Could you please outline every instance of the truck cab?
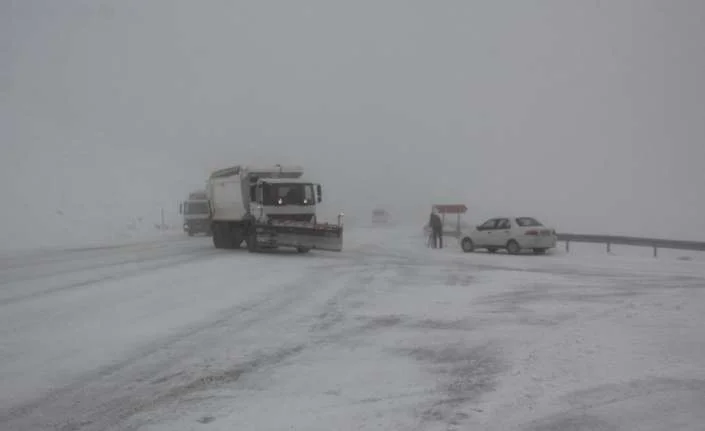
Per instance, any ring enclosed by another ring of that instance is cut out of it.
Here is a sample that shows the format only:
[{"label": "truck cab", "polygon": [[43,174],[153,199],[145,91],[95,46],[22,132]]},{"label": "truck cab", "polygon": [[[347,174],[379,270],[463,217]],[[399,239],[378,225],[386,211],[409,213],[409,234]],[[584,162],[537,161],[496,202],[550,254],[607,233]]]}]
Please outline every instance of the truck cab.
[{"label": "truck cab", "polygon": [[316,205],[322,201],[322,185],[294,179],[270,178],[259,178],[254,187],[254,197],[251,201],[251,213],[263,221],[282,221],[316,223]]},{"label": "truck cab", "polygon": [[373,210],[372,215],[372,223],[375,224],[385,224],[389,223],[390,218],[389,214],[386,210],[379,208]]},{"label": "truck cab", "polygon": [[205,191],[197,191],[189,194],[188,198],[180,204],[179,212],[183,215],[183,228],[184,232],[191,236],[198,234],[203,234],[210,235],[210,210],[208,200]]}]

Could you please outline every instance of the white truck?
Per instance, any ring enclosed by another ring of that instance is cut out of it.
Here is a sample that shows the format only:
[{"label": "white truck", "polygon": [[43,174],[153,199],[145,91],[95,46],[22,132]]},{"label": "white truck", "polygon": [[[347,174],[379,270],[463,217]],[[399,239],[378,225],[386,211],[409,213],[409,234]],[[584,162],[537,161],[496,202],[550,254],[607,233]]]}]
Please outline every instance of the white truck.
[{"label": "white truck", "polygon": [[190,236],[200,233],[209,235],[211,231],[210,214],[207,194],[205,190],[198,190],[190,193],[185,201],[180,203],[179,211],[183,216],[183,230]]},{"label": "white truck", "polygon": [[389,214],[386,210],[379,208],[373,210],[372,215],[372,223],[375,224],[385,224],[389,223],[390,219],[390,215]]},{"label": "white truck", "polygon": [[244,240],[250,252],[281,247],[296,248],[301,254],[314,249],[333,251],[341,251],[343,234],[342,213],[338,217],[337,224],[321,223],[316,219],[316,205],[322,202],[322,186],[303,179],[303,168],[299,166],[287,166],[279,165],[260,167],[237,165],[212,172],[208,180],[206,190],[208,196],[213,243],[216,248],[239,248]]}]

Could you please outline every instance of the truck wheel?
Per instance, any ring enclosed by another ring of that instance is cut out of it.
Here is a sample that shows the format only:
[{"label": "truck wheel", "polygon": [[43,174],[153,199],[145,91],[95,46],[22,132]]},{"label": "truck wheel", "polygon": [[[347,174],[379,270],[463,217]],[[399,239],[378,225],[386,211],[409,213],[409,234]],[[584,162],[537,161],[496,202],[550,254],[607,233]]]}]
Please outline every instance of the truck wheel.
[{"label": "truck wheel", "polygon": [[212,228],[213,235],[212,236],[213,243],[215,248],[219,249],[224,248],[223,239],[223,233],[220,225],[216,224],[214,224]]},{"label": "truck wheel", "polygon": [[235,232],[231,231],[229,248],[234,249],[240,249],[243,239],[242,235],[238,232]]},{"label": "truck wheel", "polygon": [[257,245],[256,239],[256,235],[257,234],[253,233],[248,236],[247,242],[247,246],[248,250],[250,253],[254,253],[259,251],[259,247]]}]

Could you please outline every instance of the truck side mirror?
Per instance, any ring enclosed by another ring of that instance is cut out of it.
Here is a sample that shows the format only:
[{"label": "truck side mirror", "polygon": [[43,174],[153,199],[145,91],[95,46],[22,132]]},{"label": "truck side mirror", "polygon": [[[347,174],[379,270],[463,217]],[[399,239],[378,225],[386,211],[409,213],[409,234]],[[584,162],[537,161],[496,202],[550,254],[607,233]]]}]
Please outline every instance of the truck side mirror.
[{"label": "truck side mirror", "polygon": [[317,184],[316,186],[317,202],[320,203],[322,202],[322,188],[320,184]]}]

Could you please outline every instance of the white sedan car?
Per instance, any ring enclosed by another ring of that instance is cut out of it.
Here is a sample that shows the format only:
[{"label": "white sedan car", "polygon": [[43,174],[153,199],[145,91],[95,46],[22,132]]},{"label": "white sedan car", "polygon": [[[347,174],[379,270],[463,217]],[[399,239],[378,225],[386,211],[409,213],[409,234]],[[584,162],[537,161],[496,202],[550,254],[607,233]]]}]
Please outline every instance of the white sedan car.
[{"label": "white sedan car", "polygon": [[506,249],[509,254],[518,254],[523,250],[529,249],[538,254],[544,254],[548,249],[556,247],[557,238],[555,230],[545,226],[534,218],[530,217],[502,217],[500,218],[493,218],[477,226],[473,230],[463,232],[459,238],[460,246],[464,252],[471,252],[477,249],[485,249],[494,254],[498,249]]}]

